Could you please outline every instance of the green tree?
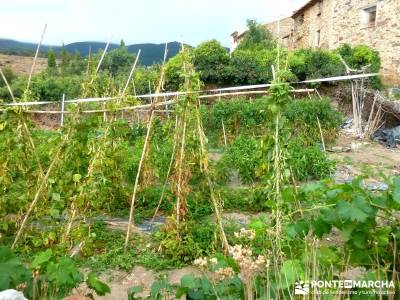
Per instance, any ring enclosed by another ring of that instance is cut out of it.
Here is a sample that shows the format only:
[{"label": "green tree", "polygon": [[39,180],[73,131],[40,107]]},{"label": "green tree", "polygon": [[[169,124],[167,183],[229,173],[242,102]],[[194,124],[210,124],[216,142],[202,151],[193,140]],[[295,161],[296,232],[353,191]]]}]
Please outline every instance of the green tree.
[{"label": "green tree", "polygon": [[230,81],[231,70],[231,66],[230,59],[227,49],[222,46],[219,42],[215,40],[210,40],[202,43],[197,47],[193,51],[193,59],[196,70],[200,73],[201,79],[204,83],[216,83],[221,84],[226,83]]},{"label": "green tree", "polygon": [[55,53],[51,47],[48,51],[47,56],[47,61],[48,67],[49,69],[53,69],[57,67],[56,61],[56,57]]},{"label": "green tree", "polygon": [[[132,89],[131,93],[136,92],[136,94],[144,94],[149,93],[149,84],[151,88],[158,85],[160,74],[160,66],[158,65],[154,65],[148,68],[144,67],[140,67],[135,70],[133,79],[135,86],[135,91]],[[123,79],[121,80],[125,80],[127,79]],[[154,90],[151,91],[154,92]]]},{"label": "green tree", "polygon": [[[182,74],[183,72],[184,57],[182,53],[182,51],[175,56],[168,60],[165,66],[165,86],[167,90],[171,91],[175,91],[179,90],[179,89],[183,83],[184,79]],[[186,50],[189,51],[191,50]]]},{"label": "green tree", "polygon": [[258,24],[255,20],[248,20],[247,23],[248,30],[239,44],[236,50],[252,50],[273,49],[276,47],[277,43],[273,36],[271,32],[265,28],[262,24]]},{"label": "green tree", "polygon": [[64,43],[63,43],[60,51],[60,55],[61,61],[60,65],[62,73],[65,73],[65,71],[69,65],[70,63],[71,58],[69,54],[65,48]]},{"label": "green tree", "polygon": [[76,51],[69,64],[66,72],[69,75],[80,75],[86,68],[86,64],[85,62],[78,51]]},{"label": "green tree", "polygon": [[130,69],[135,59],[135,54],[129,53],[128,49],[122,40],[120,47],[111,51],[106,55],[102,65],[102,70],[107,70],[114,76],[118,75],[117,74],[129,72]]}]

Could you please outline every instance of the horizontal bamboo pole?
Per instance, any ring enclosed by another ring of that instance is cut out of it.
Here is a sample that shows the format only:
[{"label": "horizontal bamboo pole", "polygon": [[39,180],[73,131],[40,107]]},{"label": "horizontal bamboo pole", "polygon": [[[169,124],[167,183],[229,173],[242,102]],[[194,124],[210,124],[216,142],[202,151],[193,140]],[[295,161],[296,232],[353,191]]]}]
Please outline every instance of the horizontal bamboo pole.
[{"label": "horizontal bamboo pole", "polygon": [[[290,83],[281,83],[284,84],[299,84],[316,83],[325,82],[346,81],[356,79],[360,79],[364,78],[375,77],[379,75],[378,73],[373,73],[369,74],[361,74],[341,76],[331,77],[309,80]],[[191,93],[215,93],[229,91],[237,91],[255,89],[265,88],[281,84],[260,84],[258,85],[253,85],[230,87],[214,89],[207,90],[201,91],[195,91]],[[148,98],[163,97],[178,96],[188,94],[188,92],[168,92],[164,93],[158,93],[139,95],[134,96],[137,98]],[[96,98],[78,99],[66,100],[65,103],[78,103],[99,102],[110,101],[118,99],[118,97],[106,97],[102,98]],[[29,102],[6,103],[2,105],[9,106],[22,106],[41,105],[50,104],[61,103],[61,101],[31,101]]]},{"label": "horizontal bamboo pole", "polygon": [[[118,111],[124,110],[147,111],[151,108],[151,104],[143,104],[145,105],[140,105],[124,107],[112,109],[87,110],[80,112],[86,114],[95,113],[100,113]],[[246,92],[241,92],[225,93],[206,95],[202,95],[198,97],[202,99],[215,98],[229,96],[247,95],[256,94],[267,94],[267,91],[248,91]],[[50,111],[42,110],[27,110],[23,113],[40,114],[71,114],[75,112],[67,111],[61,112],[63,111],[48,110]],[[176,100],[169,100],[168,101],[160,102],[153,105],[155,106],[163,106],[176,103]],[[304,93],[315,92],[315,89],[300,89],[296,90],[292,90],[293,93]],[[153,110],[156,112],[166,112],[166,110]],[[0,112],[3,112],[7,109],[0,109]]]}]

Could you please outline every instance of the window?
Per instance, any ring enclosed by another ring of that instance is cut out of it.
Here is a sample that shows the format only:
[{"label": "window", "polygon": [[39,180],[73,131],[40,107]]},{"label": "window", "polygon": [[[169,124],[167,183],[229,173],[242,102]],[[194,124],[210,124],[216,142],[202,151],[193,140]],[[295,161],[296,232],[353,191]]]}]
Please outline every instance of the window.
[{"label": "window", "polygon": [[302,25],[304,22],[304,14],[302,14],[297,17],[297,21],[298,25]]},{"label": "window", "polygon": [[363,10],[363,17],[364,25],[368,27],[373,27],[376,25],[377,15],[377,6],[375,5],[364,9]]},{"label": "window", "polygon": [[320,30],[316,31],[314,46],[314,47],[318,47],[320,46],[321,34],[321,30]]},{"label": "window", "polygon": [[290,36],[288,35],[284,37],[283,36],[282,42],[283,46],[287,48],[289,48],[289,40]]}]

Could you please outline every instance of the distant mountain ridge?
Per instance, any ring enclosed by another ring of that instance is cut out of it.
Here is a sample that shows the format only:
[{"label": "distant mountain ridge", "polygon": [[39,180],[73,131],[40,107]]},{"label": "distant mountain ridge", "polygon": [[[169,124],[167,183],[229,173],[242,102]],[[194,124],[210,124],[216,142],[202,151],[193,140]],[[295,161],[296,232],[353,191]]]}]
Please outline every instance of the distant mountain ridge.
[{"label": "distant mountain ridge", "polygon": [[[144,43],[140,44],[127,45],[128,51],[132,53],[137,53],[141,48],[141,53],[139,62],[143,65],[148,66],[153,65],[151,64],[162,62],[164,55],[165,44]],[[34,43],[24,42],[8,39],[0,39],[0,53],[22,55],[32,55],[36,50],[37,44]],[[100,49],[104,49],[106,47],[106,43],[102,42],[88,41],[78,42],[67,44],[65,45],[65,49],[72,54],[78,52],[84,57],[88,55],[90,50],[93,53],[97,53]],[[168,45],[168,53],[167,58],[170,58],[174,56],[180,51],[181,45],[179,42],[170,42]],[[61,50],[61,46],[43,45],[41,47],[41,53],[46,53],[51,48],[57,53]],[[119,44],[109,44],[109,50],[118,48]]]}]

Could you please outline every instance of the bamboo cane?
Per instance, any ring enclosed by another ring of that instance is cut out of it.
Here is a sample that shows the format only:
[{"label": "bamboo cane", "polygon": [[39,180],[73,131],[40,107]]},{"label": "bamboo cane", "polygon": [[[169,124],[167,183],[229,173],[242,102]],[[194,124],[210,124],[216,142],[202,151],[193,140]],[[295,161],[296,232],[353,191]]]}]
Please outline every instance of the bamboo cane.
[{"label": "bamboo cane", "polygon": [[39,43],[36,50],[32,66],[31,67],[30,73],[28,79],[26,90],[27,91],[29,91],[31,82],[31,80],[36,64],[36,63],[38,56],[40,48],[42,44],[47,27],[47,24],[45,24]]},{"label": "bamboo cane", "polygon": [[[133,193],[132,193],[130,210],[126,236],[125,241],[124,248],[124,252],[128,251],[127,250],[132,225],[133,218],[133,214],[137,191],[142,168],[147,152],[147,150],[150,140],[154,115],[154,111],[153,111],[156,100],[151,104],[151,108],[148,117],[147,130],[145,140],[142,151],[141,158],[139,162],[138,168],[135,180]],[[167,44],[164,53],[164,60],[162,65],[160,77],[159,84],[155,93],[159,93],[164,79],[164,74],[165,62],[167,55]]]},{"label": "bamboo cane", "polygon": [[317,115],[317,121],[319,129],[321,140],[323,148],[323,151],[326,152],[325,143],[322,130],[319,118],[318,117]]},{"label": "bamboo cane", "polygon": [[175,128],[175,134],[173,148],[169,165],[165,180],[163,186],[162,192],[160,198],[153,216],[151,222],[152,225],[162,203],[165,193],[168,182],[169,176],[172,169],[172,167],[176,151],[177,141],[178,118],[178,115],[176,115]]},{"label": "bamboo cane", "polygon": [[208,161],[204,138],[204,132],[201,125],[200,114],[197,106],[196,109],[196,113],[197,129],[199,137],[201,154],[203,161],[204,159],[203,168],[203,172],[206,178],[207,182],[210,192],[210,196],[214,209],[215,216],[218,224],[225,254],[227,254],[229,248],[229,244],[226,237],[222,222],[222,218],[217,200],[215,195],[214,188],[213,184],[210,177],[208,166]]},{"label": "bamboo cane", "polygon": [[227,147],[227,140],[225,128],[223,120],[221,120],[223,133],[225,147]]},{"label": "bamboo cane", "polygon": [[35,207],[39,199],[39,197],[47,183],[47,182],[52,170],[56,164],[58,162],[61,151],[65,145],[68,139],[69,133],[64,137],[64,140],[54,156],[50,165],[49,166],[45,175],[41,180],[41,182],[35,194],[34,198],[29,207],[27,212],[26,213],[19,229],[12,245],[11,248],[14,249],[25,227],[27,221],[32,211]]},{"label": "bamboo cane", "polygon": [[[118,103],[121,101],[124,96],[126,92],[126,88],[129,84],[131,80],[132,76],[133,73],[137,65],[138,60],[140,56],[140,49],[134,62],[128,77],[125,87],[120,94],[120,96],[116,99],[118,99]],[[92,174],[94,165],[98,158],[101,152],[102,151],[96,151],[94,156],[91,160],[88,167],[88,178],[90,178]],[[72,209],[72,214],[66,231],[64,235],[64,241],[68,238],[76,212],[75,208]],[[104,141],[103,139],[104,143],[108,135],[109,130],[110,131],[111,124],[113,120],[113,116],[111,116],[109,123],[104,133]],[[84,189],[82,188],[80,192],[78,198],[82,197]],[[71,205],[71,208],[74,204],[74,201]],[[100,68],[97,68],[96,70],[96,71]]]}]

